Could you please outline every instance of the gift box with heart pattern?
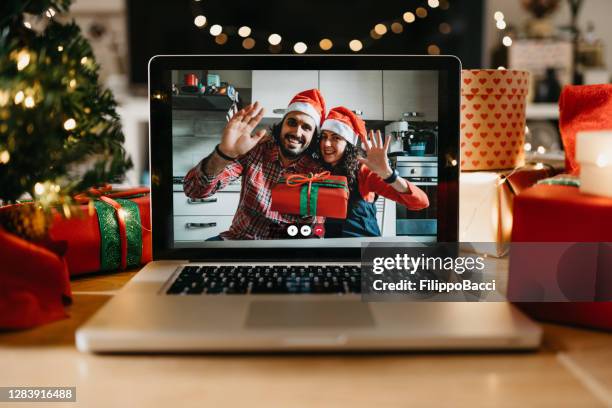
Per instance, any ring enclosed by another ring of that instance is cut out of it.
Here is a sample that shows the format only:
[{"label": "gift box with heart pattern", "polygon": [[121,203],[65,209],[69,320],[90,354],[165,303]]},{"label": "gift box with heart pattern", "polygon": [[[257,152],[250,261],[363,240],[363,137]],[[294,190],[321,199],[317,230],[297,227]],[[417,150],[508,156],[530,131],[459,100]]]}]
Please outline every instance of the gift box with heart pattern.
[{"label": "gift box with heart pattern", "polygon": [[494,170],[514,168],[524,165],[525,115],[527,94],[529,87],[529,72],[523,71],[499,69],[501,70],[463,70],[461,81],[461,149],[461,170]]}]

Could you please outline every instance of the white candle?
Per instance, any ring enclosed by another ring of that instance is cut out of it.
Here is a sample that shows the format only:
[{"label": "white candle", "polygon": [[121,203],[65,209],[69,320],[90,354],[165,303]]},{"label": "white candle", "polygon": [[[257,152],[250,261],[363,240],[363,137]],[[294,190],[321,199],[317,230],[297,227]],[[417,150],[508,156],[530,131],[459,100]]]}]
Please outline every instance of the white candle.
[{"label": "white candle", "polygon": [[579,132],[577,135],[576,154],[576,158],[580,165],[580,191],[584,193],[612,197],[612,130],[598,131]]}]

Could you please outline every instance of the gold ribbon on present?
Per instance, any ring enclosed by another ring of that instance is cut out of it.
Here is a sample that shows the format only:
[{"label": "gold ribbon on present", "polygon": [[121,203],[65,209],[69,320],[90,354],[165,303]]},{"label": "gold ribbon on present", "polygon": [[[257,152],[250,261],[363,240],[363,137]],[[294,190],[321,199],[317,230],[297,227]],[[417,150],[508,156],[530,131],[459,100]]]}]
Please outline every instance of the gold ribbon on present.
[{"label": "gold ribbon on present", "polygon": [[331,174],[328,170],[317,174],[309,173],[308,176],[299,174],[289,175],[286,180],[286,184],[293,187],[296,186],[300,186],[308,182],[308,192],[307,196],[310,197],[312,185],[313,182],[326,180]]}]

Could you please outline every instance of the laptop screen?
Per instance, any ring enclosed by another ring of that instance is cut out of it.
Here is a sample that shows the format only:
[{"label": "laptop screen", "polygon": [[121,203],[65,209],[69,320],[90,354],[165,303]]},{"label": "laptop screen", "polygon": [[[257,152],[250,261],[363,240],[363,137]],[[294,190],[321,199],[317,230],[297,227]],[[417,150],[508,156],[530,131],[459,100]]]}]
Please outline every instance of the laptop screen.
[{"label": "laptop screen", "polygon": [[443,158],[439,151],[440,102],[445,96],[443,72],[434,70],[217,70],[200,68],[191,70],[172,70],[172,227],[174,248],[307,247],[359,247],[364,242],[378,241],[391,242],[397,241],[436,242],[439,236],[438,195],[438,169]]}]

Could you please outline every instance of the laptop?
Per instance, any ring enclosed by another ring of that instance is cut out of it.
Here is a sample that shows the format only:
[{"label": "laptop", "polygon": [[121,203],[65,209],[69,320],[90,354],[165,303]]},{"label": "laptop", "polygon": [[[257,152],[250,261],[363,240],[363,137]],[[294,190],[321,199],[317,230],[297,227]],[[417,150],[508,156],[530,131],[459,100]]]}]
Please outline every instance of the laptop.
[{"label": "laptop", "polygon": [[[438,242],[457,242],[458,230],[460,62],[453,56],[273,55],[205,55],[199,56],[156,56],[149,62],[151,199],[153,259],[75,333],[77,349],[88,352],[235,352],[532,349],[540,345],[541,329],[508,302],[366,302],[361,293],[361,247],[374,243],[427,245]],[[311,186],[341,172],[337,165],[345,165],[346,185],[324,197],[319,185],[314,210]],[[359,148],[373,159],[383,149],[388,159],[349,167]],[[303,184],[281,198],[277,191],[291,180]],[[280,204],[305,199],[305,208],[276,210]],[[368,129],[381,132],[363,138],[360,122]],[[326,162],[343,148],[340,160]],[[384,175],[385,160],[393,172]],[[406,198],[408,188],[414,197]]]}]

